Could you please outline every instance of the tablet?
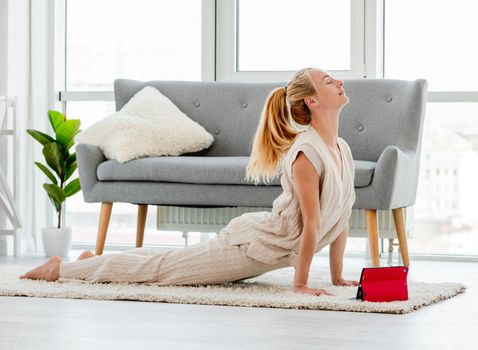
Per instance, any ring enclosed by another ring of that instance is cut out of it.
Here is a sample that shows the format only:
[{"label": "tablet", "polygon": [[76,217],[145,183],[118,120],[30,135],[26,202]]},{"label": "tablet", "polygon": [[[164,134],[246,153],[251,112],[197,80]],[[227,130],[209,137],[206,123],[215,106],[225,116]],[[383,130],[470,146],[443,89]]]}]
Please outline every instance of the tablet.
[{"label": "tablet", "polygon": [[363,268],[362,271],[358,287],[356,299],[375,302],[401,301],[408,300],[408,292],[407,279],[409,267],[405,266],[391,266],[389,267],[371,267]]}]

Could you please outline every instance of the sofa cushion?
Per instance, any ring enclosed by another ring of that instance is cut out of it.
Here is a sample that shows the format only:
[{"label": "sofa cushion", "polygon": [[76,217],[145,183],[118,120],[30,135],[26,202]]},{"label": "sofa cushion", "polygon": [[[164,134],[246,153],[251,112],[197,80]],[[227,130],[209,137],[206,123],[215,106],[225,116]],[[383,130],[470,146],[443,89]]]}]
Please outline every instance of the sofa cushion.
[{"label": "sofa cushion", "polygon": [[201,125],[187,116],[165,96],[154,87],[146,86],[132,97],[123,107],[120,111],[98,121],[77,135],[76,140],[80,143],[86,143],[98,146],[108,159],[113,159],[123,162],[142,157],[171,155],[176,156],[181,154],[201,151],[210,147],[214,140],[213,136]]},{"label": "sofa cushion", "polygon": [[[123,163],[114,160],[110,160],[100,163],[97,169],[97,176],[100,181],[137,181],[160,182],[175,182],[201,184],[216,184],[253,185],[253,183],[244,180],[246,168],[249,161],[249,157],[206,157],[184,156],[173,156],[171,157],[154,157],[138,159]],[[365,187],[370,185],[372,180],[374,170],[376,166],[376,162],[364,161],[354,161],[355,169],[354,187]],[[280,179],[276,178],[269,184],[274,185],[280,185]]]},{"label": "sofa cushion", "polygon": [[[233,184],[235,185],[254,184],[244,180],[247,165],[249,161],[249,157],[242,156],[232,157],[206,157],[184,156],[169,156],[167,157],[153,157],[138,159],[125,163],[120,163],[114,160],[109,160],[100,164],[97,169],[97,176],[100,181],[138,181],[161,182],[175,182],[201,184]],[[276,185],[280,185],[280,178],[276,178],[269,184]]]}]

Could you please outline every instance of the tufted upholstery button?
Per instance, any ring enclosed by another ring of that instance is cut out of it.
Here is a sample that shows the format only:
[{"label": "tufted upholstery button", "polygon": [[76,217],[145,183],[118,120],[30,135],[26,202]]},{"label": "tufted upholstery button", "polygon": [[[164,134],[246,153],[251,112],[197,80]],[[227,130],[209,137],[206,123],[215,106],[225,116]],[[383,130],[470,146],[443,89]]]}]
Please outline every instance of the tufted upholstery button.
[{"label": "tufted upholstery button", "polygon": [[194,104],[195,107],[199,107],[200,106],[200,102],[199,101],[195,101]]},{"label": "tufted upholstery button", "polygon": [[364,129],[365,128],[361,125],[360,124],[357,128],[361,133]]},{"label": "tufted upholstery button", "polygon": [[213,129],[215,130],[213,131],[215,135],[218,135],[220,133],[220,129],[219,128],[215,128],[217,129]]},{"label": "tufted upholstery button", "polygon": [[249,105],[245,102],[242,102],[241,105],[244,109],[245,108]]},{"label": "tufted upholstery button", "polygon": [[394,99],[391,97],[387,97],[386,100],[388,102],[390,102]]}]

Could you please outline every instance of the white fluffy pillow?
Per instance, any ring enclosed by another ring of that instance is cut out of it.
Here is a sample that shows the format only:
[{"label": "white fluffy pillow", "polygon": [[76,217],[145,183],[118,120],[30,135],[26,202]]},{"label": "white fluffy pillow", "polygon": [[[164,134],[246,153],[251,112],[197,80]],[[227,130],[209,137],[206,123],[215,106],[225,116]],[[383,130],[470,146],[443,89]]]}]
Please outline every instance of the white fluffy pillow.
[{"label": "white fluffy pillow", "polygon": [[165,96],[154,87],[147,86],[133,96],[127,104],[119,111],[95,123],[76,136],[76,142],[97,145],[108,159],[115,159],[122,163],[140,157],[174,155],[199,151],[209,147],[215,139],[202,126],[188,117]]}]

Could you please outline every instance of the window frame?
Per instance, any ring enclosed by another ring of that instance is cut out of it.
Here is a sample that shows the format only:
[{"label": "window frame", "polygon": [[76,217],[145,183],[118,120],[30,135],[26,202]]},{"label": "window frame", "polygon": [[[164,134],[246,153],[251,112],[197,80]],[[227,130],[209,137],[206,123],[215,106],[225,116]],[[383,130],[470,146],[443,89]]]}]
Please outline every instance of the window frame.
[{"label": "window frame", "polygon": [[[237,71],[237,40],[238,34],[236,30],[237,26],[237,4],[239,0],[222,0],[217,2],[217,48],[216,75],[218,81],[287,81],[295,71]],[[365,57],[364,53],[365,31],[365,0],[351,0],[351,70],[328,70],[335,76],[341,78],[360,78],[364,76],[365,72]]]},{"label": "window frame", "polygon": [[[62,103],[63,114],[67,111],[67,101],[114,101],[114,93],[112,90],[106,91],[81,91],[67,90],[66,86],[67,74],[67,54],[66,50],[67,46],[67,12],[68,0],[56,0],[57,5],[55,12],[55,17],[56,21],[59,25],[59,29],[55,35],[56,63],[54,67],[54,73],[55,89],[58,101]],[[201,0],[201,81],[215,81],[215,29],[216,7],[215,0]]]},{"label": "window frame", "polygon": [[[234,32],[235,28],[235,0],[202,0],[202,72],[201,77],[202,81],[287,81],[293,72],[287,71],[253,72],[235,72],[235,51],[236,40]],[[355,44],[351,49],[351,59],[352,69],[348,71],[329,71],[337,77],[344,79],[375,78],[379,79],[384,77],[384,60],[385,46],[384,37],[386,0],[352,0],[352,22],[351,29],[354,34],[350,40]],[[55,0],[52,10],[56,28],[48,33],[54,41],[54,56],[50,64],[50,69],[49,73],[54,83],[55,100],[60,103],[65,113],[68,101],[114,101],[114,91],[66,91],[66,30],[67,22],[66,13],[68,0]],[[428,91],[428,102],[478,102],[478,91]],[[446,255],[434,255],[422,255],[427,260],[478,261],[478,256]],[[53,209],[45,202],[44,212],[47,218],[53,218]],[[39,179],[41,175],[35,172],[34,177]],[[412,255],[415,259],[418,255]],[[358,28],[360,22],[362,27]]]}]

